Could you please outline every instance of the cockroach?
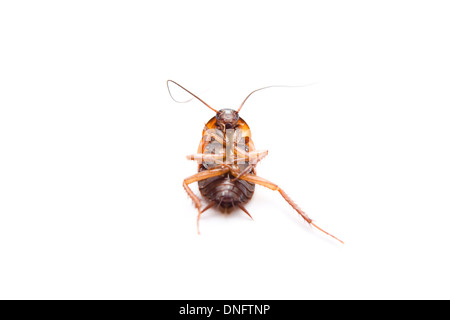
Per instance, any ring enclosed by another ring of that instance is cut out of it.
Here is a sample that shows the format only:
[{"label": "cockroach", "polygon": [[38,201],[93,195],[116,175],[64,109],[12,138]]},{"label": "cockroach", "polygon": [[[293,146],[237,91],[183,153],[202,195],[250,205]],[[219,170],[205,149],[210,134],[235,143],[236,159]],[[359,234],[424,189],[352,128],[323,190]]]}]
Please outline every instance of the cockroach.
[{"label": "cockroach", "polygon": [[[316,225],[298,205],[276,184],[256,175],[256,165],[268,154],[268,150],[256,150],[252,140],[249,126],[239,114],[244,104],[253,93],[267,88],[280,86],[270,86],[257,89],[248,94],[237,110],[229,109],[216,110],[190,91],[174,81],[168,79],[167,84],[170,96],[177,102],[173,97],[170,91],[169,83],[173,83],[191,95],[202,103],[217,114],[206,123],[203,129],[201,140],[196,154],[188,155],[186,159],[198,162],[198,173],[183,180],[183,187],[193,202],[198,211],[197,220],[197,231],[200,235],[199,224],[201,214],[215,205],[223,212],[228,212],[237,207],[253,219],[244,206],[253,196],[256,185],[260,185],[279,192],[289,204],[307,223],[342,243],[344,242],[325,231]],[[210,202],[202,209],[201,200],[194,193],[188,185],[197,182],[202,196]]]}]

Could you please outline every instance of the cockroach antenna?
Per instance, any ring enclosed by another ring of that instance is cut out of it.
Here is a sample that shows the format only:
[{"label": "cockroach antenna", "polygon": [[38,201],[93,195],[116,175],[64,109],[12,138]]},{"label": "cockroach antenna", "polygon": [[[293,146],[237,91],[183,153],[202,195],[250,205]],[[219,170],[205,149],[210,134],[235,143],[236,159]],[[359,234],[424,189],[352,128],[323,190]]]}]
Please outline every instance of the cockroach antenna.
[{"label": "cockroach antenna", "polygon": [[205,105],[212,110],[217,113],[217,110],[216,110],[210,106],[204,101],[196,95],[182,86],[176,82],[172,80],[167,80],[167,86],[169,93],[169,94],[174,101],[180,103],[184,103],[188,102],[192,100],[192,98],[186,101],[181,102],[174,99],[170,90],[169,83],[172,83],[176,85],[182,89],[187,92],[195,98],[197,99]]}]

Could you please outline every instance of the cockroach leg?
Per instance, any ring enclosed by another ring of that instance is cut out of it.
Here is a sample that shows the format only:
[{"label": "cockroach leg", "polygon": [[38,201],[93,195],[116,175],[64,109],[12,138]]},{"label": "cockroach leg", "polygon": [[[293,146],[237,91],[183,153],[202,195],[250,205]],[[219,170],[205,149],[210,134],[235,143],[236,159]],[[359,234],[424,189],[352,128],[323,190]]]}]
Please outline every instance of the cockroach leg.
[{"label": "cockroach leg", "polygon": [[342,243],[345,243],[336,237],[325,231],[312,222],[312,220],[300,208],[284,191],[275,184],[265,179],[255,175],[249,174],[245,174],[240,177],[240,179],[251,182],[256,184],[261,185],[275,191],[278,191],[281,195],[302,217],[306,222],[328,235]]},{"label": "cockroach leg", "polygon": [[192,183],[207,179],[213,177],[222,175],[229,172],[229,168],[213,168],[213,169],[202,171],[183,180],[183,186],[190,198],[193,200],[194,204],[198,211],[197,224],[197,228],[198,234],[200,234],[199,229],[199,221],[201,213],[202,213],[201,208],[201,202],[199,198],[195,195],[188,185]]},{"label": "cockroach leg", "polygon": [[[255,169],[257,163],[262,160],[266,155],[267,157],[268,151],[266,150],[264,151],[253,151],[248,153],[250,161],[252,164],[249,165],[233,179],[231,181],[233,182],[241,178],[244,174],[248,174],[249,173],[253,170]],[[242,159],[237,159],[237,161],[241,160]]]},{"label": "cockroach leg", "polygon": [[260,161],[268,155],[268,150],[264,150],[260,151],[258,150],[254,150],[249,153],[251,162],[252,161],[254,161],[254,164],[258,163]]},{"label": "cockroach leg", "polygon": [[234,178],[230,181],[233,182],[239,179],[244,175],[249,173],[254,169],[255,165],[250,165],[248,166]]},{"label": "cockroach leg", "polygon": [[202,209],[200,213],[202,213],[206,211],[211,208],[211,207],[215,205],[215,204],[214,202],[210,202],[204,209]]},{"label": "cockroach leg", "polygon": [[189,160],[198,161],[199,163],[206,162],[215,162],[223,160],[224,156],[220,154],[211,154],[197,153],[199,154],[194,154],[186,156],[187,159]]},{"label": "cockroach leg", "polygon": [[244,157],[234,159],[235,162],[244,161],[249,161],[250,163],[255,165],[268,155],[268,150],[258,151],[260,150],[255,150],[244,154]]}]

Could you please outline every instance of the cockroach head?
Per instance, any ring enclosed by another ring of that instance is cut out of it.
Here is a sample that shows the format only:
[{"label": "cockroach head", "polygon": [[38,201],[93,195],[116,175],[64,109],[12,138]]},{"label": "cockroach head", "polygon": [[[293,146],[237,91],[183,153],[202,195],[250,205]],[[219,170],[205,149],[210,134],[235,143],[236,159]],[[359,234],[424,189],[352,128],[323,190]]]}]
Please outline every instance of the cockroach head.
[{"label": "cockroach head", "polygon": [[239,119],[239,115],[238,112],[232,109],[222,109],[217,112],[216,117],[217,123],[218,125],[227,129],[235,128],[237,124]]}]

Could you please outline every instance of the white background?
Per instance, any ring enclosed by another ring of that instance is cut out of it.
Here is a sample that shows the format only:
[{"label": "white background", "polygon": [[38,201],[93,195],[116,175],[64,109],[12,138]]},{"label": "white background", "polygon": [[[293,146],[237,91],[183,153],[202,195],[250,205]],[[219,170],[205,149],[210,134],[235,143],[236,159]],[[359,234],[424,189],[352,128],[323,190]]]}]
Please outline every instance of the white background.
[{"label": "white background", "polygon": [[[320,299],[449,299],[450,157],[449,145],[450,95],[450,9],[446,1],[77,1],[2,1],[0,13],[0,299]],[[240,113],[250,126],[257,149],[269,149],[269,155],[258,167],[258,174],[278,184],[324,229],[346,241],[344,246],[307,225],[277,193],[259,186],[247,208],[256,221],[237,211],[227,216],[211,209],[201,220],[201,236],[196,235],[196,211],[181,185],[183,179],[195,173],[198,166],[184,157],[196,152],[203,124],[215,114],[197,101],[179,105],[169,98],[165,81],[170,78],[192,90],[215,108],[236,108],[250,91],[266,85],[313,85],[298,89],[274,88],[253,94]]]}]

